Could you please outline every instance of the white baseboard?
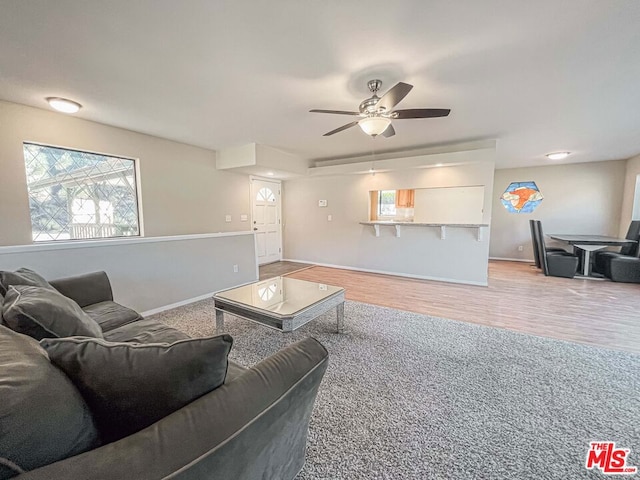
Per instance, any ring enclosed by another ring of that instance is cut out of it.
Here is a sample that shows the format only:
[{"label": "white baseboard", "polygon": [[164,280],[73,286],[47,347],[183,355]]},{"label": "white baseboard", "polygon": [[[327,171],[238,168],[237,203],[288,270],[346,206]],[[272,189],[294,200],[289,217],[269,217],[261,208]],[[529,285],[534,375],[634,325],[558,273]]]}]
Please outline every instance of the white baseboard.
[{"label": "white baseboard", "polygon": [[143,312],[141,312],[141,316],[145,317],[159,313],[192,303],[206,299],[211,297],[217,292],[213,292],[202,295],[174,303]]},{"label": "white baseboard", "polygon": [[[221,290],[205,294],[163,306],[140,313],[141,316],[145,317],[183,306],[203,300],[210,298],[214,295],[220,291],[227,290],[226,289]],[[238,287],[250,284],[255,282],[251,281],[231,287],[229,289]]]},{"label": "white baseboard", "polygon": [[369,269],[340,265],[316,262],[294,259],[283,259],[283,261],[287,261],[307,264],[347,270],[389,275],[416,279],[437,281],[449,283],[461,284],[479,286],[488,286],[487,282],[464,281],[460,280],[441,277],[437,277],[411,274],[389,271]]},{"label": "white baseboard", "polygon": [[489,257],[489,260],[508,261],[519,262],[530,263],[534,263],[534,259],[518,259],[514,258],[496,257]]}]

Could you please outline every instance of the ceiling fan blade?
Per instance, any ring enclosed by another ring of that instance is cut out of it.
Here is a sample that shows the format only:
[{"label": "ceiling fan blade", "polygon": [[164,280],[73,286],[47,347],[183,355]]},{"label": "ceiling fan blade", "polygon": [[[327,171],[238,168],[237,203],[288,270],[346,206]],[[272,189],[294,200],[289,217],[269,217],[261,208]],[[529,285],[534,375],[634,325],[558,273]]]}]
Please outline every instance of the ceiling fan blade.
[{"label": "ceiling fan blade", "polygon": [[308,112],[315,113],[324,113],[333,114],[350,115],[354,115],[358,116],[361,114],[358,112],[343,111],[333,110],[313,109]]},{"label": "ceiling fan blade", "polygon": [[423,118],[427,118],[444,117],[449,115],[451,109],[406,109],[404,110],[396,110],[392,113],[394,114],[392,118],[402,119]]},{"label": "ceiling fan blade", "polygon": [[349,123],[329,132],[324,134],[323,136],[329,136],[347,129],[352,127],[358,124],[358,120],[353,122]]},{"label": "ceiling fan blade", "polygon": [[382,107],[388,112],[392,110],[410,91],[413,87],[412,85],[401,82],[399,82],[382,96],[375,106],[378,109]]},{"label": "ceiling fan blade", "polygon": [[392,124],[389,124],[389,125],[384,131],[381,135],[387,138],[388,138],[395,135],[395,130]]}]

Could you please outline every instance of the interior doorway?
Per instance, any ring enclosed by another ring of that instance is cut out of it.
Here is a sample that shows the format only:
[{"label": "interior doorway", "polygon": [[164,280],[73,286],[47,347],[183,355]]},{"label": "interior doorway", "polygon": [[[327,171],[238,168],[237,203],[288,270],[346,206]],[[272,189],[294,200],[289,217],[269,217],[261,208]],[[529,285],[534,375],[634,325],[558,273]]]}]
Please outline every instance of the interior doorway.
[{"label": "interior doorway", "polygon": [[268,180],[255,177],[251,177],[252,224],[256,239],[256,248],[258,265],[279,261],[282,257],[281,199],[281,181]]}]

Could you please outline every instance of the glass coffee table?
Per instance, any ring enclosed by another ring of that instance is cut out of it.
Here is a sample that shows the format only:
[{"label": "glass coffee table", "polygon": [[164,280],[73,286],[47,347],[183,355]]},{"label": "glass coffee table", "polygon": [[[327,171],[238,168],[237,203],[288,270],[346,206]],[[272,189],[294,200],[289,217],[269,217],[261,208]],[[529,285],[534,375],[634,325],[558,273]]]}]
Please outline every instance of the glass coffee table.
[{"label": "glass coffee table", "polygon": [[333,308],[336,308],[337,318],[337,332],[341,334],[344,330],[344,310],[345,292],[344,288],[285,277],[275,277],[270,279],[219,292],[213,296],[216,313],[216,332],[221,334],[224,330],[224,314],[228,313],[285,332],[293,331]]}]

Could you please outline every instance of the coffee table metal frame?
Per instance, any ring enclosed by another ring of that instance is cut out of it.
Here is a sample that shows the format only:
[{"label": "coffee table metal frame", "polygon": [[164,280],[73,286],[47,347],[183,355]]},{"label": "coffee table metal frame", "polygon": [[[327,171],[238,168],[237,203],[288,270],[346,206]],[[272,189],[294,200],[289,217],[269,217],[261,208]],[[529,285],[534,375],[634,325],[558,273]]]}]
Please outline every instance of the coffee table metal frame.
[{"label": "coffee table metal frame", "polygon": [[288,315],[283,315],[219,297],[214,295],[214,303],[216,314],[216,333],[222,333],[224,329],[224,314],[228,313],[260,324],[284,332],[291,332],[302,326],[333,308],[336,308],[337,318],[337,333],[344,333],[344,313],[345,291],[341,290],[298,311]]}]

